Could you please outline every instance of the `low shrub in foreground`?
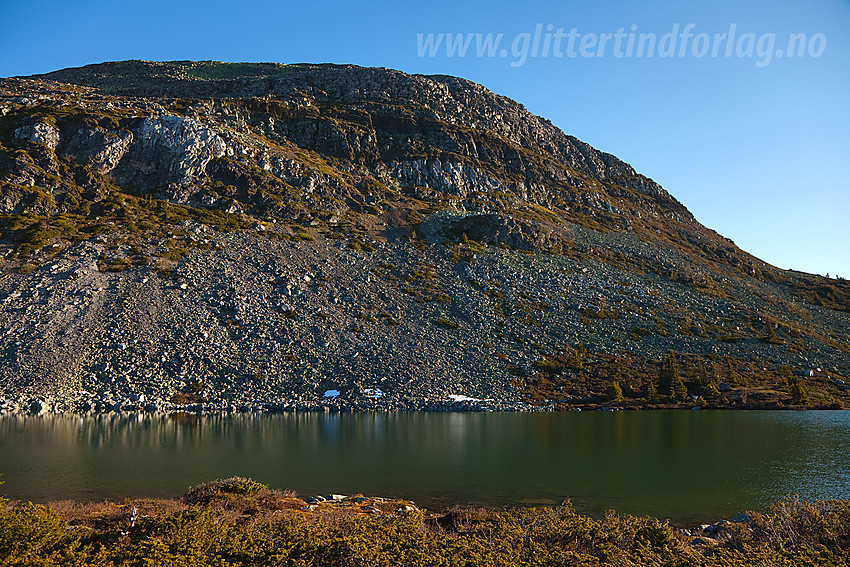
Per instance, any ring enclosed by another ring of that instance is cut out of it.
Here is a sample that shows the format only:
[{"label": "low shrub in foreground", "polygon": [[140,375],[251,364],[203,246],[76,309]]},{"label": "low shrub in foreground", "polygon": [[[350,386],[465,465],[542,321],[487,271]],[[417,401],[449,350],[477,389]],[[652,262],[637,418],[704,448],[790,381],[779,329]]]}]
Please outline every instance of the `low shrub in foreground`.
[{"label": "low shrub in foreground", "polygon": [[303,500],[247,479],[234,478],[194,487],[182,501],[147,500],[75,505],[63,502],[45,506],[4,502],[0,514],[0,565],[140,565],[203,566],[257,565],[368,566],[382,565],[441,566],[538,565],[542,566],[603,565],[639,566],[648,565],[846,565],[850,560],[850,501],[829,501],[810,503],[794,500],[778,503],[762,513],[751,513],[751,523],[723,525],[715,539],[696,541],[658,519],[615,515],[612,511],[600,521],[577,513],[571,506],[493,510],[457,507],[435,515],[385,501],[378,507],[341,503],[310,509]]}]

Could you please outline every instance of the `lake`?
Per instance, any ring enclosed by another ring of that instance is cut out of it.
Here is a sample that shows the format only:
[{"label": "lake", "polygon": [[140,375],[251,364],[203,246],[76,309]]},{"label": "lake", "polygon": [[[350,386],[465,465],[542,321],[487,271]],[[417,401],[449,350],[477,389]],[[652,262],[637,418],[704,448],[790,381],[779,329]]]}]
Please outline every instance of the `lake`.
[{"label": "lake", "polygon": [[92,417],[7,415],[0,418],[0,495],[41,502],[66,498],[90,500],[131,497],[175,497],[192,485],[232,475],[248,476],[277,488],[295,489],[302,498],[313,494],[354,493],[411,499],[430,509],[468,503],[495,506],[552,505],[570,499],[577,510],[598,516],[610,508],[622,513],[657,516],[679,522],[717,520],[750,509],[759,509],[792,493],[808,499],[850,498],[850,412],[647,411],[643,412],[490,413],[315,413],[195,415],[110,414]]}]

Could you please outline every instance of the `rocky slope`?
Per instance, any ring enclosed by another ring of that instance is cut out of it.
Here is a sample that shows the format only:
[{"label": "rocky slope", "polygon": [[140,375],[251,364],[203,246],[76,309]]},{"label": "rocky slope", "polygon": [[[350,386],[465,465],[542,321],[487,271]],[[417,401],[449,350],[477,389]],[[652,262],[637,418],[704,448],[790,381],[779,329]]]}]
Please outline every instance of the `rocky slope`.
[{"label": "rocky slope", "polygon": [[850,372],[850,287],[843,281],[777,269],[739,250],[732,242],[705,228],[665,190],[618,159],[565,134],[520,105],[463,79],[345,66],[133,61],[96,65],[38,76],[0,80],[0,200],[3,264],[0,280],[0,392],[7,408],[100,410],[119,407],[269,407],[506,408],[616,405],[842,406],[848,395],[843,380]]}]

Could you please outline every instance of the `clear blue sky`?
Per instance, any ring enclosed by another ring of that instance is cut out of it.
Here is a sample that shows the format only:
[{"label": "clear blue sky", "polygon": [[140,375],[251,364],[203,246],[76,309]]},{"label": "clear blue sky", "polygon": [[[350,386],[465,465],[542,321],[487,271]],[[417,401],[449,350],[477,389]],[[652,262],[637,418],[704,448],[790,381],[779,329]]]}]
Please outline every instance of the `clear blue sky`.
[{"label": "clear blue sky", "polygon": [[[656,180],[688,207],[702,223],[733,239],[742,248],[779,267],[850,276],[850,0],[669,1],[451,2],[436,0],[425,2],[228,2],[98,1],[52,2],[32,0],[25,2],[3,2],[0,30],[0,76],[25,75],[104,61],[130,59],[301,62],[329,62],[388,67],[413,73],[458,75],[517,100],[569,133],[632,164],[638,171]],[[474,40],[465,56],[447,56],[444,42],[434,56],[418,55],[418,33],[504,34],[494,56],[477,56]],[[790,33],[806,33],[802,56],[778,57],[776,50],[786,50]],[[656,34],[654,57],[637,57],[636,42],[639,34]],[[662,57],[662,39],[677,23],[680,31],[672,57]],[[567,52],[568,38],[561,38],[561,58],[554,56],[557,28],[565,35],[576,27],[572,58]],[[736,26],[735,45],[729,55],[714,34],[728,33],[731,24]],[[536,58],[532,56],[535,28],[542,23]],[[635,33],[631,58],[627,54],[628,33]],[[616,51],[613,35],[621,28],[625,31]],[[679,57],[684,35],[692,36]],[[603,34],[613,34],[603,46]]]}]

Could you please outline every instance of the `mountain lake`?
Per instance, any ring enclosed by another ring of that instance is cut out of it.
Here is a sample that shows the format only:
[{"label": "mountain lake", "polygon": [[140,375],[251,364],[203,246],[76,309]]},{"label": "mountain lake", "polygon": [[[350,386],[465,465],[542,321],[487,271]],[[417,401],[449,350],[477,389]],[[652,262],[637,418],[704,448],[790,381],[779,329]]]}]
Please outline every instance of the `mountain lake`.
[{"label": "mountain lake", "polygon": [[250,477],[276,488],[294,489],[300,496],[356,493],[410,499],[431,510],[455,505],[514,506],[557,505],[569,499],[577,510],[599,517],[607,510],[670,519],[675,522],[717,521],[794,495],[809,499],[850,498],[850,411],[622,411],[616,412],[514,413],[311,413],[199,415],[105,414],[91,417],[5,415],[0,420],[0,496],[42,502],[64,499],[95,500],[131,497],[178,497],[191,485],[236,475]]}]

